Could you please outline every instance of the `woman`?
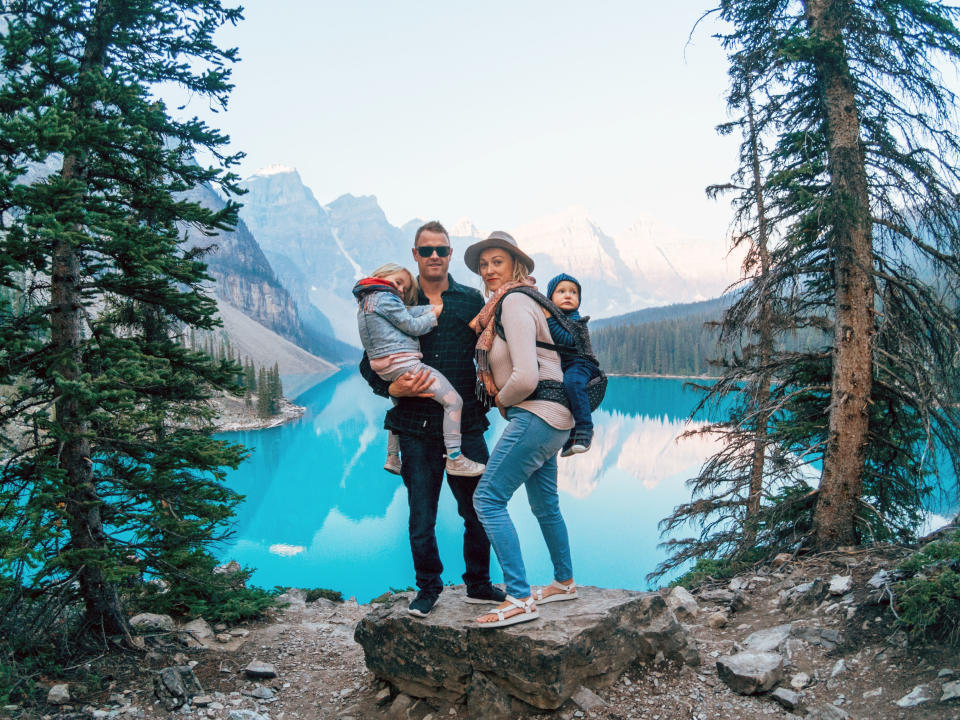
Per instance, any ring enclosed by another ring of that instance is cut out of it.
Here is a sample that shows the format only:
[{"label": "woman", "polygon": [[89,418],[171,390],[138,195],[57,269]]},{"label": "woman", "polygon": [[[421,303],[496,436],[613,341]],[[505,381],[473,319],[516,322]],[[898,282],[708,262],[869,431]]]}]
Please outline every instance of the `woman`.
[{"label": "woman", "polygon": [[[542,380],[563,381],[560,360],[556,352],[536,346],[538,342],[553,344],[544,311],[536,300],[522,292],[507,292],[515,288],[534,288],[530,273],[535,265],[508,233],[494,232],[485,240],[471,245],[464,254],[467,267],[482,277],[489,300],[474,322],[475,329],[482,330],[476,349],[484,389],[509,422],[491,454],[487,468],[474,494],[474,507],[486,531],[503,570],[508,599],[491,612],[475,619],[479,628],[496,628],[537,619],[537,604],[577,598],[573,576],[567,530],[560,511],[557,487],[557,454],[575,423],[568,408],[551,400],[528,399]],[[507,511],[507,503],[519,486],[525,484],[531,508],[538,520],[554,567],[554,582],[533,593],[527,581],[517,533]],[[496,311],[499,304],[503,338],[497,333]]]}]

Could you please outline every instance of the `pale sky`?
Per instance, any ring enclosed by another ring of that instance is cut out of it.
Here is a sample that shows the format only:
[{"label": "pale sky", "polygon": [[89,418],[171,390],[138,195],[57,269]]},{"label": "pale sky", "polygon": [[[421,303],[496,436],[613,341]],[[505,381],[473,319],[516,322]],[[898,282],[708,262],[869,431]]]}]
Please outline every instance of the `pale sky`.
[{"label": "pale sky", "polygon": [[725,235],[731,213],[726,200],[708,201],[703,192],[705,185],[726,181],[734,167],[737,138],[720,138],[713,128],[725,120],[726,61],[709,23],[702,24],[687,43],[694,23],[711,4],[688,0],[666,3],[607,0],[592,2],[380,2],[320,3],[292,0],[250,0],[242,25],[219,33],[220,44],[238,46],[242,60],[234,68],[235,89],[227,112],[211,116],[204,101],[194,98],[180,114],[200,115],[232,136],[232,148],[248,153],[239,173],[244,177],[273,162],[295,167],[322,204],[344,194],[375,195],[392,223],[398,226],[414,217],[435,218],[449,224],[466,215],[482,230],[514,227],[580,204],[606,233],[615,235],[640,218],[654,218],[685,233],[709,238]]}]

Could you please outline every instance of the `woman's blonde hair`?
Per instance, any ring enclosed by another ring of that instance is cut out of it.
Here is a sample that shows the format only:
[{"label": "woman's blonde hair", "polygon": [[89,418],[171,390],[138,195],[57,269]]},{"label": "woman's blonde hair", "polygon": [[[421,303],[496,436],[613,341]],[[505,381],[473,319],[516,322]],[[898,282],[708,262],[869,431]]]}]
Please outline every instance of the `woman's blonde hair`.
[{"label": "woman's blonde hair", "polygon": [[398,273],[406,273],[410,281],[409,286],[403,295],[402,299],[405,305],[411,306],[417,304],[419,296],[419,288],[416,279],[408,269],[395,263],[387,263],[373,270],[370,276],[383,279]]},{"label": "woman's blonde hair", "polygon": [[[503,250],[509,254],[513,261],[513,269],[511,282],[521,282],[527,279],[530,275],[530,271],[527,265],[519,259],[519,257],[505,248],[497,248]],[[487,288],[485,283],[483,283],[483,291],[485,297],[489,297],[491,293]]]}]

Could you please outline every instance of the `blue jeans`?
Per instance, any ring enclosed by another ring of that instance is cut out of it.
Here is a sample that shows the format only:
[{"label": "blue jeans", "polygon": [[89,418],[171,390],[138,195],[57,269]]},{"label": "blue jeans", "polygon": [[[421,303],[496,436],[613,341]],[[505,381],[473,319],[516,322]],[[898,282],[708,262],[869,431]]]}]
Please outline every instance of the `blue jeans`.
[{"label": "blue jeans", "polygon": [[[441,576],[443,567],[439,554],[435,530],[439,498],[443,483],[445,460],[445,448],[441,437],[422,437],[400,434],[399,441],[402,463],[401,475],[407,490],[409,506],[409,537],[418,588],[424,592],[439,594],[443,588]],[[464,521],[463,553],[466,569],[463,578],[468,590],[480,589],[489,584],[490,542],[474,510],[473,496],[479,477],[448,477],[447,481],[456,500],[458,512]],[[478,462],[486,462],[488,452],[481,432],[463,434],[462,447],[464,454]]]},{"label": "blue jeans", "polygon": [[592,418],[586,388],[587,383],[599,374],[599,369],[596,364],[581,358],[575,358],[565,367],[563,378],[564,389],[570,404],[571,413],[573,414],[575,423],[574,434],[579,432],[592,435],[593,429]]},{"label": "blue jeans", "polygon": [[507,412],[508,424],[492,452],[485,471],[474,494],[474,506],[488,536],[503,570],[507,593],[518,598],[530,597],[531,590],[527,580],[518,535],[507,511],[507,503],[520,485],[525,485],[531,508],[538,521],[553,564],[554,579],[566,581],[573,576],[567,529],[560,511],[557,484],[557,454],[570,433],[566,430],[557,430],[534,414],[520,408],[510,408]]}]

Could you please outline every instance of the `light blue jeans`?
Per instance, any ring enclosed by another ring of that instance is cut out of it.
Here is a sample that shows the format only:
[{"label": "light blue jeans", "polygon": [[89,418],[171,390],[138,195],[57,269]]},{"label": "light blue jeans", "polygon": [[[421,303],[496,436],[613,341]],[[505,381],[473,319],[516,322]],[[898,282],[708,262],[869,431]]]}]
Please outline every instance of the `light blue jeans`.
[{"label": "light blue jeans", "polygon": [[534,414],[520,408],[509,408],[507,413],[508,424],[493,450],[473,497],[474,507],[482,523],[503,570],[507,593],[517,599],[531,596],[531,588],[527,581],[518,535],[507,510],[507,503],[520,485],[525,485],[530,506],[538,521],[553,564],[554,579],[565,581],[573,577],[567,529],[560,511],[557,484],[557,454],[569,435],[569,430],[557,430]]}]

